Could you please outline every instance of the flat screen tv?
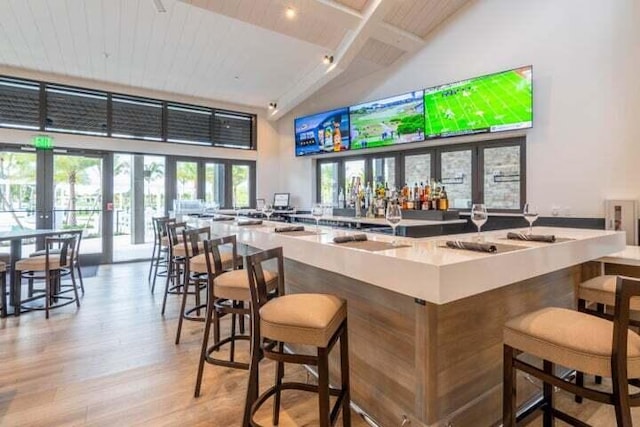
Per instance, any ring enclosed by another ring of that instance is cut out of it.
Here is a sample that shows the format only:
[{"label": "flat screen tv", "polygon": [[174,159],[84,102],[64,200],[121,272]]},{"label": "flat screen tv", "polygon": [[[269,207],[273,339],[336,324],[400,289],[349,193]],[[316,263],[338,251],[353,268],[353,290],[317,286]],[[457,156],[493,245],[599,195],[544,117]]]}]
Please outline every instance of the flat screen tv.
[{"label": "flat screen tv", "polygon": [[425,122],[426,139],[478,133],[505,131],[532,127],[532,66],[528,66],[429,88],[424,90]]},{"label": "flat screen tv", "polygon": [[349,115],[348,108],[345,107],[304,117],[296,118],[294,122],[295,130],[295,148],[296,156],[301,156],[332,152],[344,151],[349,149],[350,144],[349,131]]},{"label": "flat screen tv", "polygon": [[422,141],[424,137],[424,114],[423,91],[421,90],[397,96],[353,106],[349,108],[351,144],[351,150],[385,146],[418,141]]}]

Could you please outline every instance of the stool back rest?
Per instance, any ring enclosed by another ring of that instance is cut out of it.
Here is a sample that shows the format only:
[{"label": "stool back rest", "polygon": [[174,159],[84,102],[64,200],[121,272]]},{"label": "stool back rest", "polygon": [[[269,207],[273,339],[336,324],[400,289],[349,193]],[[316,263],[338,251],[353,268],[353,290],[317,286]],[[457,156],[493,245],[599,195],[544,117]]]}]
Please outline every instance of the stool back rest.
[{"label": "stool back rest", "polygon": [[[259,311],[262,306],[275,296],[279,296],[284,295],[284,264],[283,251],[282,247],[277,247],[246,256],[246,263],[248,271],[250,292],[251,294],[251,308],[254,331],[259,331]],[[275,295],[269,295],[263,265],[271,260],[275,260],[277,265],[277,274],[278,284]]]},{"label": "stool back rest", "polygon": [[211,239],[211,234],[210,227],[202,227],[200,228],[188,229],[184,229],[182,232],[186,255],[189,259],[194,256],[199,255],[201,249],[198,243]]},{"label": "stool back rest", "polygon": [[82,238],[83,229],[79,229],[77,230],[73,230],[68,232],[69,235],[75,237],[75,241],[72,260],[74,263],[78,261],[79,254],[80,250],[80,246]]},{"label": "stool back rest", "polygon": [[74,256],[76,241],[76,235],[67,235],[67,237],[45,237],[45,269],[50,270],[50,256],[53,255],[49,252],[53,249],[59,249],[59,254],[60,266],[65,266],[68,264],[68,260],[73,260]]},{"label": "stool back rest", "polygon": [[[232,249],[232,256],[231,261],[233,270],[237,270],[237,242],[235,234],[228,236],[207,240],[203,243],[208,276],[211,279],[223,272],[222,258],[220,252],[220,246],[231,245]],[[213,266],[211,262],[211,261],[213,261]]]},{"label": "stool back rest", "polygon": [[168,238],[171,251],[176,245],[180,244],[179,236],[182,236],[183,231],[187,229],[187,222],[172,222],[167,224]]},{"label": "stool back rest", "polygon": [[169,217],[164,216],[162,217],[152,217],[152,223],[153,227],[154,237],[156,241],[160,241],[160,240],[162,236],[162,228],[160,223],[161,221],[165,221],[169,219]]},{"label": "stool back rest", "polygon": [[161,218],[158,218],[157,221],[159,234],[158,235],[158,242],[161,243],[162,239],[162,237],[167,237],[168,235],[168,225],[176,222],[178,221],[174,218],[170,218],[165,217]]},{"label": "stool back rest", "polygon": [[628,340],[630,317],[630,311],[631,297],[640,296],[640,279],[620,276],[618,276],[616,284],[615,309],[613,320],[614,325],[613,330],[612,357],[611,356],[612,379],[614,389],[616,389],[616,384],[623,385],[626,389],[628,381],[627,363],[628,349]]}]

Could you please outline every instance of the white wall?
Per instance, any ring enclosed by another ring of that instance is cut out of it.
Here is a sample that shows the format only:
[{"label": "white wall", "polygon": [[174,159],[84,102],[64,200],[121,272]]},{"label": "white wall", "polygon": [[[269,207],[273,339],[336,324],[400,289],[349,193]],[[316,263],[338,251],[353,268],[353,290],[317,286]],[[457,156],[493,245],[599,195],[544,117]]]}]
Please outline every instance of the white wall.
[{"label": "white wall", "polygon": [[[4,75],[77,86],[165,100],[184,103],[239,111],[257,114],[258,151],[223,148],[219,148],[123,139],[64,134],[52,132],[48,134],[54,137],[55,148],[71,148],[92,149],[130,153],[173,155],[178,155],[211,158],[257,160],[257,197],[270,197],[278,188],[277,166],[279,151],[276,124],[266,120],[266,110],[241,105],[219,102],[211,99],[189,97],[180,95],[74,78],[9,67],[0,66],[0,75]],[[31,137],[42,132],[0,128],[0,143],[23,145],[31,145]]]},{"label": "white wall", "polygon": [[529,64],[534,66],[534,127],[527,132],[527,199],[537,203],[545,216],[549,214],[552,206],[559,206],[563,215],[586,217],[604,217],[603,201],[605,197],[636,198],[640,195],[640,34],[640,3],[636,0],[535,0],[477,0],[455,16],[429,41],[424,49],[403,63],[330,91],[318,93],[279,122],[281,168],[280,189],[289,191],[298,196],[298,205],[309,205],[313,199],[315,159],[294,157],[293,118],[328,108],[351,104]]}]

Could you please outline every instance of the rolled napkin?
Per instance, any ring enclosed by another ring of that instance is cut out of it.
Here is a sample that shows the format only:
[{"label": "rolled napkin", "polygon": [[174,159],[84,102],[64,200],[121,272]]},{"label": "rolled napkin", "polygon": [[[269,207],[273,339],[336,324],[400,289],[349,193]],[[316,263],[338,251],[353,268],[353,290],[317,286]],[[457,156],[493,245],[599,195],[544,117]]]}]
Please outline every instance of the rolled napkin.
[{"label": "rolled napkin", "polygon": [[285,226],[283,227],[277,227],[273,230],[278,233],[282,233],[299,231],[303,231],[305,230],[304,226]]},{"label": "rolled napkin", "polygon": [[212,221],[231,221],[235,219],[236,218],[230,217],[216,217],[209,219]]},{"label": "rolled napkin", "polygon": [[256,225],[260,225],[264,222],[261,220],[239,220],[237,223],[237,225],[241,226]]},{"label": "rolled napkin", "polygon": [[535,241],[553,243],[557,240],[554,235],[536,235],[520,233],[512,232],[508,232],[507,237],[509,239],[515,240],[530,241]]},{"label": "rolled napkin", "polygon": [[353,234],[355,235],[351,235],[334,237],[333,242],[338,244],[350,242],[367,241],[367,236],[364,234]]},{"label": "rolled napkin", "polygon": [[457,249],[463,249],[475,251],[493,253],[497,252],[497,248],[495,245],[487,243],[477,243],[473,242],[461,241],[455,240],[457,241],[447,241],[446,244],[447,247]]}]

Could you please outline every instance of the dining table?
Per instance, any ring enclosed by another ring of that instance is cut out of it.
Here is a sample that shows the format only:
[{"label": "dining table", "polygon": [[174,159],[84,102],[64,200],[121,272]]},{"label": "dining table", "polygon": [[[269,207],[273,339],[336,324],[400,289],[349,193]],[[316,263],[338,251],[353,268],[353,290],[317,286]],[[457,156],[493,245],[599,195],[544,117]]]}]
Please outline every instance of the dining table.
[{"label": "dining table", "polygon": [[[13,276],[16,262],[22,258],[22,242],[24,239],[35,238],[42,238],[64,234],[71,230],[49,229],[17,229],[19,230],[4,231],[0,231],[0,243],[4,241],[10,241],[10,254],[11,258],[10,265],[10,269],[11,273],[9,291],[9,309],[14,308],[20,303],[15,300],[16,290],[14,289],[16,282]],[[37,243],[36,248],[43,246]]]}]

